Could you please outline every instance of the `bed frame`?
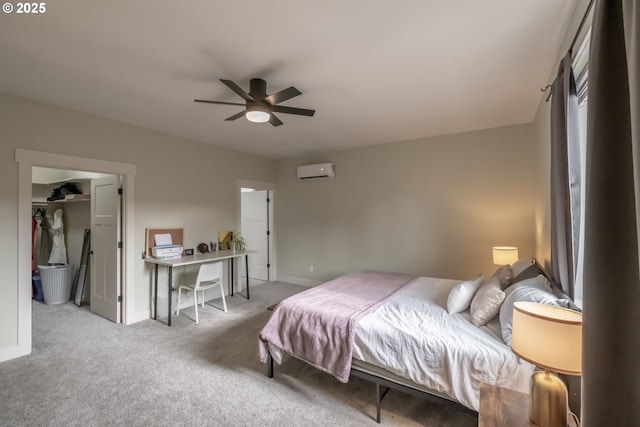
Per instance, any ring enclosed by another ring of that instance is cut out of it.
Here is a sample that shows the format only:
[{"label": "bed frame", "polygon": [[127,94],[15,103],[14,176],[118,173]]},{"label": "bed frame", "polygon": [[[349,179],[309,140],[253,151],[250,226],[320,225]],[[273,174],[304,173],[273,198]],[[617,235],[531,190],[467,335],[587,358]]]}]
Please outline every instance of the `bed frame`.
[{"label": "bed frame", "polygon": [[[381,423],[381,404],[388,391],[392,389],[405,393],[436,403],[442,404],[453,407],[458,410],[462,410],[469,413],[477,414],[477,412],[468,408],[460,403],[444,396],[434,391],[428,391],[423,387],[419,390],[417,385],[411,386],[408,380],[403,380],[404,384],[400,382],[401,378],[395,379],[388,378],[361,368],[351,366],[350,375],[374,383],[376,387],[376,422]],[[274,377],[274,361],[270,351],[267,360],[267,375],[270,379]]]}]

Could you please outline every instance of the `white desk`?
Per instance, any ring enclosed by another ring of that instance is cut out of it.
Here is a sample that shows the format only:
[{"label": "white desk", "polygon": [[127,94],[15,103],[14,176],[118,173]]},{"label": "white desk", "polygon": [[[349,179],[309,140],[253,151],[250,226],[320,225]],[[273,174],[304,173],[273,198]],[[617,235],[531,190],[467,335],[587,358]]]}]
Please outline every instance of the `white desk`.
[{"label": "white desk", "polygon": [[175,259],[165,259],[145,258],[145,263],[155,264],[154,293],[154,319],[157,320],[158,280],[158,266],[166,266],[168,270],[168,326],[171,326],[172,310],[173,272],[173,267],[201,264],[229,260],[229,269],[230,273],[229,280],[229,292],[230,296],[234,296],[234,260],[242,256],[245,256],[246,278],[246,299],[250,298],[249,289],[248,254],[257,252],[248,250],[244,251],[222,250],[201,254],[196,254]]}]

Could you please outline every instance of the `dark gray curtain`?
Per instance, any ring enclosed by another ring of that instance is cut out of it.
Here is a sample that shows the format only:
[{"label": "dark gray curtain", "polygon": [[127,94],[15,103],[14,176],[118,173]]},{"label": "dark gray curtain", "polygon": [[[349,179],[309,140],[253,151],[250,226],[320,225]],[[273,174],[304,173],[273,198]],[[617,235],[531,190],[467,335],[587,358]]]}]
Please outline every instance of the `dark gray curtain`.
[{"label": "dark gray curtain", "polygon": [[582,425],[587,427],[614,426],[631,426],[640,424],[640,336],[640,275],[638,235],[640,192],[640,129],[639,46],[640,6],[638,0],[597,0],[592,30],[589,66],[586,203],[585,230],[583,350],[583,386]]},{"label": "dark gray curtain", "polygon": [[571,53],[569,52],[561,62],[557,76],[552,86],[551,127],[551,259],[554,279],[570,297],[574,298],[574,287],[575,267],[577,263],[577,243],[579,238],[580,212],[580,180],[578,102],[575,80],[573,75]]}]

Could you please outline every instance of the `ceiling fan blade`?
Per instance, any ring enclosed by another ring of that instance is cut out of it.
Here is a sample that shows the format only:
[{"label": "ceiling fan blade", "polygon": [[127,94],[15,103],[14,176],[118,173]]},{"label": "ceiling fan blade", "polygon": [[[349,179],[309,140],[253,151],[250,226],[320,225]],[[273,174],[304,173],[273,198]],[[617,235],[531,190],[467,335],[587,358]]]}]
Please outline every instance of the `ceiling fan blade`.
[{"label": "ceiling fan blade", "polygon": [[241,103],[228,102],[218,101],[208,100],[194,99],[195,102],[206,103],[217,104],[230,105],[241,106],[245,106],[245,104]]},{"label": "ceiling fan blade", "polygon": [[246,111],[244,110],[240,112],[229,117],[224,120],[226,121],[232,121],[242,117],[245,116]]},{"label": "ceiling fan blade", "polygon": [[273,114],[270,115],[269,123],[274,127],[275,127],[279,126],[283,124],[283,122]]},{"label": "ceiling fan blade", "polygon": [[240,88],[237,84],[230,80],[220,79],[221,83],[222,82],[237,94],[241,97],[247,101],[253,101],[254,99],[247,93]]},{"label": "ceiling fan blade", "polygon": [[276,105],[272,107],[271,106],[272,111],[277,112],[291,114],[307,116],[313,116],[315,112],[315,110],[305,109],[292,107],[280,106]]},{"label": "ceiling fan blade", "polygon": [[281,102],[285,101],[301,94],[299,90],[292,86],[288,88],[268,96],[264,98],[266,101],[272,105],[275,105]]}]

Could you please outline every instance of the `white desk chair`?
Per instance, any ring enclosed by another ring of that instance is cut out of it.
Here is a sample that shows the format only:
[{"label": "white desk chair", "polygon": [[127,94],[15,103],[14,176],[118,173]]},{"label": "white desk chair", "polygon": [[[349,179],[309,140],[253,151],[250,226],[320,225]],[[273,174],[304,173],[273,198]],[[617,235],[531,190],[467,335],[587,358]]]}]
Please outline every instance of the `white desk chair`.
[{"label": "white desk chair", "polygon": [[198,306],[197,295],[198,291],[202,291],[202,307],[204,307],[205,298],[204,293],[205,290],[219,286],[220,288],[224,311],[227,312],[227,309],[224,291],[222,284],[222,262],[217,262],[213,263],[207,263],[200,266],[197,278],[195,284],[183,285],[179,286],[178,295],[178,299],[176,315],[179,315],[182,289],[186,291],[193,291],[194,297],[195,321],[198,324]]}]

